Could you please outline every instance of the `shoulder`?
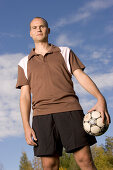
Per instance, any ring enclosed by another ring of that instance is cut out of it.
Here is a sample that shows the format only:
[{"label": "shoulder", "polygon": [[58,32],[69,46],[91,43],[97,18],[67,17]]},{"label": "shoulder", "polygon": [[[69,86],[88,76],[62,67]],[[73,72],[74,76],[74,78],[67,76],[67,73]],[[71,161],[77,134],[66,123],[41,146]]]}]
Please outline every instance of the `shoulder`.
[{"label": "shoulder", "polygon": [[61,46],[59,47],[61,51],[70,51],[71,49],[69,47]]},{"label": "shoulder", "polygon": [[61,46],[60,48],[59,46],[61,54],[66,57],[69,57],[71,49],[68,47]]},{"label": "shoulder", "polygon": [[70,52],[71,50],[69,47],[65,46],[57,46],[53,44],[50,44],[53,46],[51,47],[55,49],[55,51],[60,51],[61,53],[64,52],[62,53],[66,52]]},{"label": "shoulder", "polygon": [[25,56],[19,61],[18,65],[22,67],[22,68],[25,67],[26,63],[27,65],[28,60],[28,56],[29,55]]}]

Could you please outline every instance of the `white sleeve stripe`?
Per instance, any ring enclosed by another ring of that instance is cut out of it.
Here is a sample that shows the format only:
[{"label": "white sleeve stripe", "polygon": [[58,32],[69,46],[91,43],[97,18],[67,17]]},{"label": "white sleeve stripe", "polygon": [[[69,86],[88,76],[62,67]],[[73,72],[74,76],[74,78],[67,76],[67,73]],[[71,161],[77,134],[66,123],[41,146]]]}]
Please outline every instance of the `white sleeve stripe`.
[{"label": "white sleeve stripe", "polygon": [[61,51],[61,53],[64,59],[67,66],[69,72],[71,73],[70,63],[69,62],[69,58],[70,48],[66,47],[59,47]]},{"label": "white sleeve stripe", "polygon": [[23,68],[26,78],[28,79],[27,72],[27,68],[28,56],[25,56],[25,57],[21,59],[18,65]]}]

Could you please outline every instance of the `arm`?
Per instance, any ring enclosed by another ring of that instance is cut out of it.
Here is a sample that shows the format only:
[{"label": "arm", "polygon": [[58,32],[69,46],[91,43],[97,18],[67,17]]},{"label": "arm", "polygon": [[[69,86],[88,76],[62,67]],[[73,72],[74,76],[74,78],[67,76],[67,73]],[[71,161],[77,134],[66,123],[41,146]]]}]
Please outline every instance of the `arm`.
[{"label": "arm", "polygon": [[31,145],[35,145],[36,147],[36,143],[34,141],[33,143],[32,137],[36,140],[35,132],[33,130],[30,126],[29,121],[30,117],[31,103],[31,96],[30,92],[29,85],[26,85],[21,87],[20,103],[20,110],[23,123],[24,130],[25,134],[25,137],[27,144]]},{"label": "arm", "polygon": [[97,98],[97,102],[95,106],[91,109],[88,111],[96,110],[100,112],[103,119],[104,122],[104,115],[106,116],[108,124],[110,123],[110,117],[108,113],[106,101],[102,94],[100,92],[96,85],[86,73],[85,73],[80,69],[76,69],[73,73],[73,74],[82,87],[95,97]]}]

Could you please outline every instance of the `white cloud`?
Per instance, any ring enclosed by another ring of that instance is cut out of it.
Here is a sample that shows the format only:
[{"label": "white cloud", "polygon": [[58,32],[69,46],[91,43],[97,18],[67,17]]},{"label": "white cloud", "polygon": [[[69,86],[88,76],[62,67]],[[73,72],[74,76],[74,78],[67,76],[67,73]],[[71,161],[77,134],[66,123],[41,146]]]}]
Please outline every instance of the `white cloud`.
[{"label": "white cloud", "polygon": [[[108,110],[112,110],[113,106],[113,97],[111,96],[107,96],[107,91],[108,92],[111,93],[112,96],[113,91],[113,72],[109,73],[101,74],[93,74],[90,76],[100,90],[107,100],[108,109]],[[97,102],[96,98],[95,98],[83,88],[80,85],[75,78],[72,79],[73,81],[75,91],[77,94],[78,97],[79,95],[79,100],[82,107],[84,111],[84,113],[88,113],[86,112],[93,107],[96,103]],[[107,97],[108,97],[108,99],[106,98]]]},{"label": "white cloud", "polygon": [[0,86],[1,84],[0,93],[0,140],[9,136],[18,136],[23,134],[22,120],[21,119],[19,105],[19,90],[16,90],[15,88],[16,84],[18,63],[20,59],[25,55],[20,53],[19,53],[17,54],[5,54],[0,56]]},{"label": "white cloud", "polygon": [[95,75],[92,75],[94,81],[100,89],[105,90],[109,90],[113,89],[113,72],[109,73]]},{"label": "white cloud", "polygon": [[109,108],[113,109],[113,96],[110,96],[108,100],[108,108]]},{"label": "white cloud", "polygon": [[87,18],[90,16],[90,13],[86,11],[86,12],[83,13],[82,11],[82,13],[80,12],[77,14],[70,16],[65,17],[67,18],[62,18],[58,20],[60,21],[56,22],[56,24],[52,27],[56,28],[54,27],[61,27],[65,25],[67,25],[78,22]]},{"label": "white cloud", "polygon": [[69,46],[73,47],[74,45],[74,47],[82,44],[83,42],[83,40],[79,38],[75,38],[75,37],[70,38],[68,34],[61,34],[57,37],[56,42],[56,43],[59,47],[61,45],[65,46]]},{"label": "white cloud", "polygon": [[90,99],[87,97],[83,97],[85,98],[80,98],[80,103],[83,109],[85,114],[96,104],[96,99]]},{"label": "white cloud", "polygon": [[93,63],[92,65],[89,65],[88,68],[85,68],[85,72],[86,74],[90,74],[95,73],[99,71],[99,68],[97,67],[93,67]]},{"label": "white cloud", "polygon": [[105,27],[105,31],[108,33],[113,33],[113,25],[107,25],[109,26]]},{"label": "white cloud", "polygon": [[111,60],[113,52],[111,52],[107,49],[103,48],[100,48],[100,49],[93,51],[91,55],[89,56],[93,59],[98,59],[98,61],[102,62],[100,63],[108,64]]},{"label": "white cloud", "polygon": [[109,64],[112,65],[109,63],[112,63],[113,49],[111,48],[100,48],[100,46],[98,47],[93,46],[89,45],[85,45],[83,44],[84,53],[87,53],[84,55],[83,53],[82,56],[86,56],[86,60],[92,61],[96,60],[94,61],[98,61],[98,65],[99,63],[101,64],[105,64],[105,65]]},{"label": "white cloud", "polygon": [[100,58],[102,57],[102,51],[94,51],[92,54],[92,58],[97,58],[95,59]]},{"label": "white cloud", "polygon": [[[91,78],[100,90],[102,91],[105,90],[103,91],[108,90],[112,90],[113,88],[113,72],[109,73],[101,74],[94,74],[90,75]],[[74,83],[74,88],[76,93],[77,90],[77,93],[81,96],[88,95],[88,92],[81,87],[79,83],[78,83],[74,77],[72,78],[74,79],[72,79]]]},{"label": "white cloud", "polygon": [[85,11],[90,11],[94,10],[95,11],[103,9],[105,9],[109,8],[113,6],[113,0],[105,1],[107,0],[92,0],[94,1],[89,1],[84,7],[80,8],[80,10]]},{"label": "white cloud", "polygon": [[110,72],[113,72],[113,64],[111,68],[110,66]]},{"label": "white cloud", "polygon": [[1,38],[5,37],[16,38],[21,38],[23,36],[19,34],[15,34],[7,32],[0,32],[0,36]]},{"label": "white cloud", "polygon": [[83,21],[91,17],[93,13],[97,11],[102,10],[109,8],[113,6],[113,0],[105,1],[107,0],[96,0],[92,1],[90,3],[90,1],[83,6],[84,7],[79,8],[77,12],[75,14],[64,17],[60,19],[55,23],[53,27],[55,28],[64,26],[70,24],[75,23],[81,21]]}]

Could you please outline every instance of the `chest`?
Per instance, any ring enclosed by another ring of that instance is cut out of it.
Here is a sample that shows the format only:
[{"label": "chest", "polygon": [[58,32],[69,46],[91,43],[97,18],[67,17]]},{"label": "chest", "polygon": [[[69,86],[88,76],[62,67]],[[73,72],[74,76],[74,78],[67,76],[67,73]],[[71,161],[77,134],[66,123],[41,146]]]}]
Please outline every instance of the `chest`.
[{"label": "chest", "polygon": [[59,73],[65,70],[66,71],[68,72],[68,69],[65,61],[61,53],[55,53],[54,56],[51,52],[51,54],[47,54],[43,56],[42,55],[36,56],[33,57],[28,63],[28,75],[36,75],[42,77],[40,76],[45,76],[45,74],[47,74],[49,72],[54,72],[52,73],[57,74],[59,71]]}]

